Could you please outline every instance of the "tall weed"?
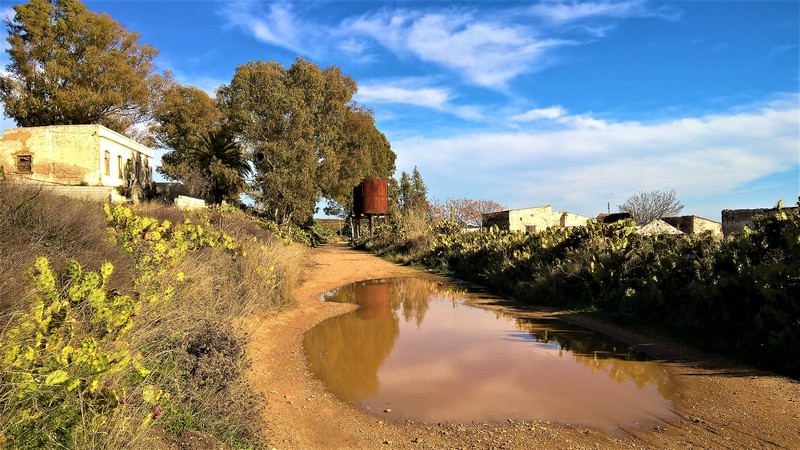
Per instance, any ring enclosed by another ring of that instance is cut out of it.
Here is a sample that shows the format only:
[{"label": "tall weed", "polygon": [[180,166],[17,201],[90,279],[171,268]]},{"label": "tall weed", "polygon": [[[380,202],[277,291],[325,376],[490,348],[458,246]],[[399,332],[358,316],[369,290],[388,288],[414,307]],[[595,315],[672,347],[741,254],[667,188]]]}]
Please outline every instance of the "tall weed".
[{"label": "tall weed", "polygon": [[0,297],[3,303],[0,318],[2,369],[0,388],[0,444],[14,448],[60,447],[69,448],[155,448],[162,444],[152,427],[176,433],[188,428],[210,432],[237,448],[262,446],[260,414],[255,413],[261,399],[250,390],[243,372],[249,367],[244,348],[246,314],[258,314],[287,304],[299,274],[299,248],[285,243],[258,220],[221,210],[193,213],[145,204],[140,211],[124,206],[101,206],[52,196],[36,188],[0,183],[0,233],[10,238],[0,241]]}]

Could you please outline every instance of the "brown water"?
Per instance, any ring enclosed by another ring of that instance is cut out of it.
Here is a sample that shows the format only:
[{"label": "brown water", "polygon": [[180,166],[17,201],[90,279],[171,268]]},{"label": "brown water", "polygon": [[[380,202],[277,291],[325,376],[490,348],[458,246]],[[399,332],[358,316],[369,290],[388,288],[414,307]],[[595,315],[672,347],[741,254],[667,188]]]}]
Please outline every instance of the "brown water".
[{"label": "brown water", "polygon": [[324,295],[326,301],[357,303],[361,307],[354,312],[326,320],[308,332],[304,343],[311,370],[341,399],[390,419],[409,419],[427,422],[496,422],[509,420],[546,420],[581,425],[614,432],[626,427],[646,426],[673,417],[670,407],[674,389],[664,368],[621,343],[605,336],[555,319],[516,319],[465,304],[466,300],[477,295],[456,284],[412,278],[400,278],[356,283]]}]

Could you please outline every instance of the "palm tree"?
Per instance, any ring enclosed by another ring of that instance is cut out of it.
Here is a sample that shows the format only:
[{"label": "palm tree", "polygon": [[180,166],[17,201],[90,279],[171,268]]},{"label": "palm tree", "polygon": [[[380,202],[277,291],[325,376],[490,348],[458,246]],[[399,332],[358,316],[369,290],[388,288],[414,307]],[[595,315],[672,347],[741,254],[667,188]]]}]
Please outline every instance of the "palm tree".
[{"label": "palm tree", "polygon": [[219,203],[227,199],[236,199],[247,187],[247,179],[252,173],[252,168],[243,153],[242,149],[235,136],[226,128],[208,130],[205,134],[198,137],[198,144],[190,150],[189,157],[208,183],[208,191],[206,197],[215,203]]}]

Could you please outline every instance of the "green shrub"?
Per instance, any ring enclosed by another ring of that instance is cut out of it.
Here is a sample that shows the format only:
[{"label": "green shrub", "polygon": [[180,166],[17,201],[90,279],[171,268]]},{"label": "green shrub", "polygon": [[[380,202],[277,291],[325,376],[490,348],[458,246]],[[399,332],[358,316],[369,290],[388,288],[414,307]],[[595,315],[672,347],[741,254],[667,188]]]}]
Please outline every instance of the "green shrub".
[{"label": "green shrub", "polygon": [[593,307],[607,316],[625,323],[662,326],[699,345],[729,354],[796,377],[800,375],[800,210],[796,208],[757,218],[753,228],[722,240],[710,234],[645,236],[636,233],[632,222],[606,226],[595,223],[573,228],[553,228],[534,234],[509,233],[492,229],[474,233],[462,233],[459,228],[446,223],[430,228],[426,236],[410,239],[399,230],[383,229],[355,244],[380,254],[394,255],[400,261],[424,266],[488,286],[530,303],[584,308]]},{"label": "green shrub", "polygon": [[120,448],[137,438],[137,432],[147,427],[159,414],[159,402],[164,392],[146,381],[150,371],[141,363],[142,357],[127,341],[127,334],[133,323],[132,317],[141,306],[134,298],[106,291],[106,283],[113,269],[110,264],[104,264],[99,272],[84,272],[76,261],[71,264],[65,285],[58,285],[46,258],[41,257],[30,271],[36,289],[28,309],[13,319],[0,344],[2,376],[0,391],[3,414],[0,418],[0,429],[6,441],[16,448],[36,448],[61,446],[71,448],[95,448],[97,436],[107,436],[102,445]]},{"label": "green shrub", "polygon": [[[0,292],[14,295],[0,319],[0,447],[21,448],[152,448],[161,441],[152,428],[178,433],[186,427],[213,434],[235,448],[263,447],[261,397],[251,391],[244,374],[249,364],[244,351],[244,317],[287,304],[299,274],[298,251],[253,220],[222,210],[183,214],[148,204],[139,210],[126,206],[100,206],[52,196],[36,188],[2,185],[0,193],[0,229],[11,237],[0,242],[0,276]],[[33,268],[21,276],[15,257],[32,253]],[[172,220],[153,218],[141,211],[152,211]],[[114,263],[97,262],[102,256],[111,256]],[[70,253],[77,254],[81,262],[67,259]]]}]

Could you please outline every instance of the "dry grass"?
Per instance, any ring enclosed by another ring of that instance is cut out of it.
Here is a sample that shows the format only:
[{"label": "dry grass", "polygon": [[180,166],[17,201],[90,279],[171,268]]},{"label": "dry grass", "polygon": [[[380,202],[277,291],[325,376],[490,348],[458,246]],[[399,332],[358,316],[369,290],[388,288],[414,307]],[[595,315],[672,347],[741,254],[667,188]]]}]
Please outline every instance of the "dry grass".
[{"label": "dry grass", "polygon": [[110,281],[110,288],[128,292],[132,287],[132,258],[113,243],[109,237],[104,213],[100,204],[75,200],[55,195],[34,186],[0,182],[0,273],[0,330],[7,321],[9,314],[19,309],[30,291],[26,272],[38,256],[47,256],[55,272],[62,273],[71,259],[77,260],[82,266],[96,271],[103,262],[110,261],[115,265],[115,272]]},{"label": "dry grass", "polygon": [[[290,293],[299,280],[301,249],[277,239],[254,219],[233,211],[186,212],[156,204],[146,204],[136,209],[137,213],[176,223],[206,221],[237,239],[245,251],[235,258],[223,249],[208,248],[189,254],[173,267],[168,267],[164,277],[173,279],[181,273],[184,278],[169,301],[154,304],[144,303],[125,339],[144,356],[144,364],[154,370],[144,382],[160,386],[171,395],[159,425],[170,432],[178,433],[185,428],[207,431],[238,447],[258,447],[263,425],[258,409],[261,399],[251,391],[244,375],[248,362],[245,353],[246,317],[286,306],[291,300]],[[37,256],[49,256],[55,273],[63,277],[68,260],[75,259],[88,270],[96,270],[106,260],[115,264],[110,288],[135,296],[135,256],[123,251],[110,239],[103,210],[100,205],[53,196],[34,188],[0,182],[0,232],[4,237],[0,243],[0,331],[13,312],[23,306],[31,289],[27,270]],[[151,448],[159,445],[157,434],[127,429],[116,423],[102,436],[85,436],[79,445],[92,447]],[[121,376],[113,382],[125,387],[130,381]],[[144,408],[135,414],[147,414]]]}]

